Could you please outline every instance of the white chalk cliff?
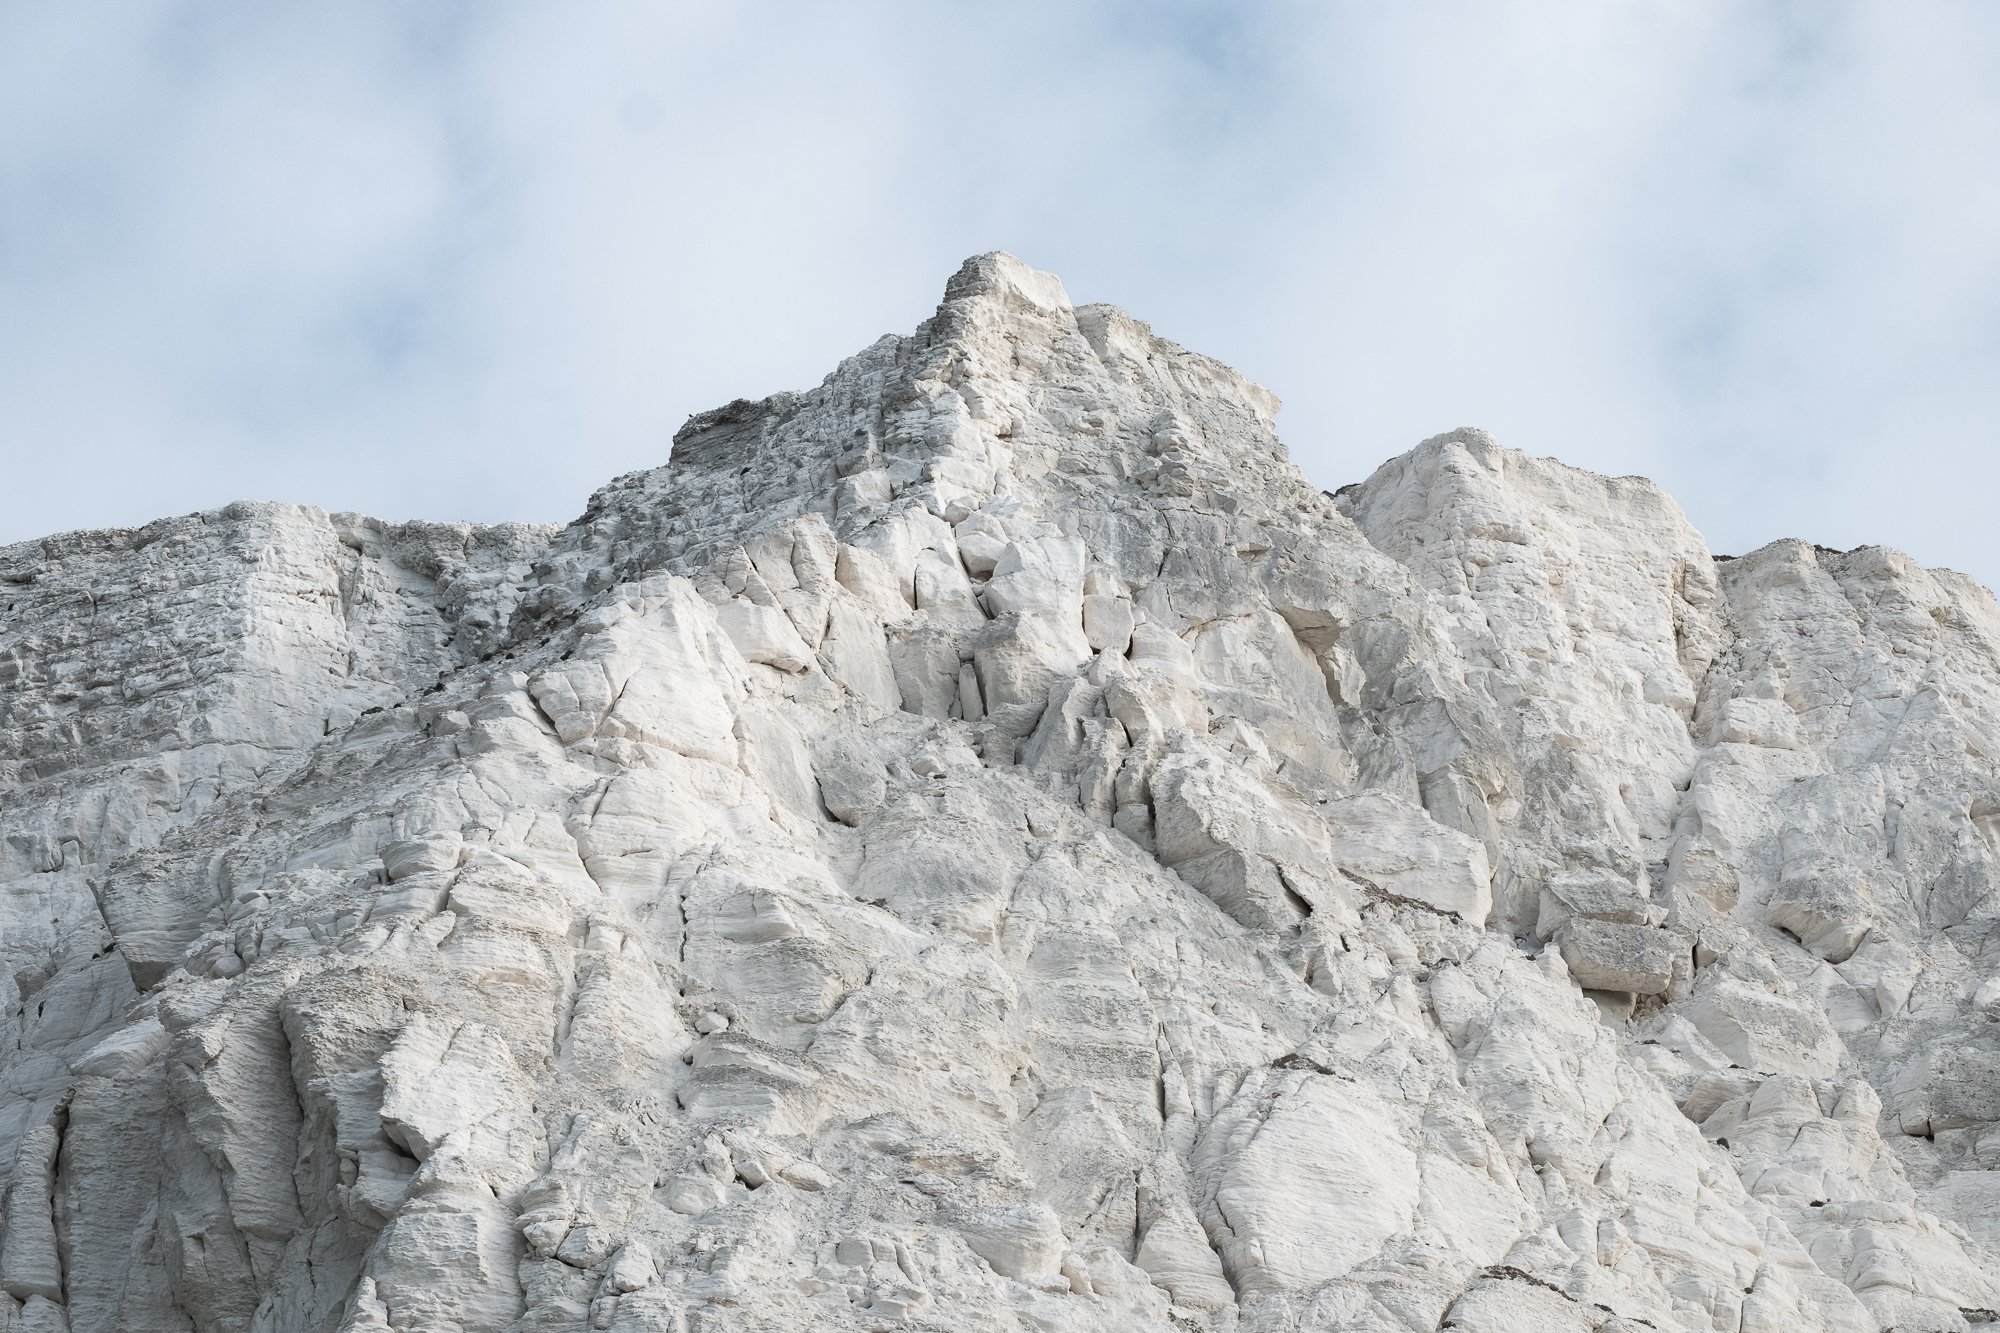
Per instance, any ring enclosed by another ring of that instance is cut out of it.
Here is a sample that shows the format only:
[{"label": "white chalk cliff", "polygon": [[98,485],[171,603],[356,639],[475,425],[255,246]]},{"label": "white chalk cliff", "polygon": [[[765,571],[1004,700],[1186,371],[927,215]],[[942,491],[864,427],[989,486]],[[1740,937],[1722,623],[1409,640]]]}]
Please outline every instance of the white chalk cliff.
[{"label": "white chalk cliff", "polygon": [[2000,1318],[2000,608],[1972,581],[1877,547],[1837,553],[1792,540],[1724,559],[1651,482],[1599,477],[1455,430],[1328,496],[1286,460],[1266,391],[1002,254],[968,261],[914,335],[881,339],[814,387],[691,419],[664,467],[615,480],[569,526],[398,524],[267,502],[0,548],[0,1327],[6,1333],[860,1330],[1950,1330]]}]

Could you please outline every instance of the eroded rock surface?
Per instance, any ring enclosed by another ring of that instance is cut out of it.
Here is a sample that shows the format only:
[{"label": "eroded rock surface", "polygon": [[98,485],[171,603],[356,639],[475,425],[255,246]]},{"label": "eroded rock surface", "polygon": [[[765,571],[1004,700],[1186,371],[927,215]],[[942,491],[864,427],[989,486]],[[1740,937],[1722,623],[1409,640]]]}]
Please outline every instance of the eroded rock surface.
[{"label": "eroded rock surface", "polygon": [[1286,461],[1268,393],[1109,307],[1072,308],[1058,281],[999,254],[968,261],[915,335],[881,339],[812,389],[691,419],[663,468],[618,479],[566,528],[400,525],[261,504],[0,550],[0,1331],[951,1330],[1964,1329],[2000,1315],[2000,612],[1984,589],[1877,547],[1838,554],[1791,541],[1723,560],[1650,482],[1596,477],[1456,430],[1327,496]]}]

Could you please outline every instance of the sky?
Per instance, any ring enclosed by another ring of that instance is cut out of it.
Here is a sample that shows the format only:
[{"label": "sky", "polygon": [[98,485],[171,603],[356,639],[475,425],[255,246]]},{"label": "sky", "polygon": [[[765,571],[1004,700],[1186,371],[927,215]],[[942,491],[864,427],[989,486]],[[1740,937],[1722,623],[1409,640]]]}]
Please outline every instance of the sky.
[{"label": "sky", "polygon": [[1121,304],[1171,339],[1232,364],[1285,399],[1279,430],[1306,473],[1331,490],[1439,431],[1478,424],[1519,450],[1666,484],[1719,553],[1793,535],[1837,548],[1880,542],[2000,585],[2000,5],[1985,0],[1434,3],[1133,2],[509,3],[505,0],[76,5],[0,0],[0,543],[263,497],[404,518],[565,521],[612,475],[662,463],[684,418],[730,399],[814,385],[846,354],[927,318],[963,257],[1001,248],[1062,276],[1074,300]]}]

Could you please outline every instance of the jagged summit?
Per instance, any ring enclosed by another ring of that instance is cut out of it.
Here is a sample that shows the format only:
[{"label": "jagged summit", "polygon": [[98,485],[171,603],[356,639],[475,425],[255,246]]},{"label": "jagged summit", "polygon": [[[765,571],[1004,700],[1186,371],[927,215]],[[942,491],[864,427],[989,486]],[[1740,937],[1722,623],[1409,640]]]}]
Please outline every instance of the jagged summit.
[{"label": "jagged summit", "polygon": [[[1247,482],[1284,455],[1272,432],[1277,397],[1216,362],[1154,336],[1148,326],[1112,306],[1071,307],[1060,280],[997,252],[968,259],[950,281],[936,314],[907,337],[886,337],[845,362],[814,390],[735,402],[692,418],[676,433],[670,469],[633,475],[684,484],[694,472],[777,474],[802,496],[820,481],[837,490],[859,474],[865,497],[884,485],[897,497],[943,479],[947,494],[1024,482],[1049,470],[1127,478],[1149,456],[1209,448],[1218,463],[1252,464]],[[1110,423],[1108,388],[1116,385],[1150,410]],[[1254,441],[1254,458],[1240,455]]]},{"label": "jagged summit", "polygon": [[932,320],[846,360],[820,386],[691,418],[664,467],[614,480],[564,527],[391,524],[261,504],[0,549],[0,1330],[882,1330],[1959,1329],[2000,1303],[2000,609],[1968,582],[1874,547],[1838,555],[1790,541],[1720,564],[1660,489],[1510,452],[1474,430],[1443,434],[1328,497],[1286,460],[1265,391],[1002,254],[967,261]]}]

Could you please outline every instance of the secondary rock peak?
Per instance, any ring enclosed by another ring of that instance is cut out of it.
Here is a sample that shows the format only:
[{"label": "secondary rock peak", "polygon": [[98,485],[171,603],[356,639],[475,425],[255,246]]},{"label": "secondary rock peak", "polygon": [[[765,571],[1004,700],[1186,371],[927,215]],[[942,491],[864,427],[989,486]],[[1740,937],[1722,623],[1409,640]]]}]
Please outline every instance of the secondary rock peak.
[{"label": "secondary rock peak", "polygon": [[1018,302],[1038,310],[1050,312],[1070,310],[1071,304],[1061,279],[1054,274],[1035,269],[1007,251],[994,251],[968,258],[947,283],[945,297],[947,302],[985,297]]}]

